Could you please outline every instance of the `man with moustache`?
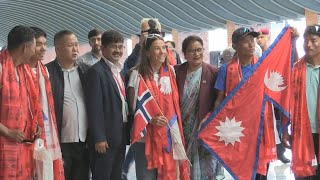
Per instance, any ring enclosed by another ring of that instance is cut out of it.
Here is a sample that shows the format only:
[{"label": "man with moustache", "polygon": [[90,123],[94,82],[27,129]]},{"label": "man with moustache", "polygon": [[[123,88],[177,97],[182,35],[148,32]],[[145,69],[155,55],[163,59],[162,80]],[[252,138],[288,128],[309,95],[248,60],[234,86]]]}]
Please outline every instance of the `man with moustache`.
[{"label": "man with moustache", "polygon": [[0,105],[1,103],[0,116],[0,180],[17,180],[34,179],[33,148],[34,140],[39,137],[41,133],[37,121],[37,109],[33,106],[36,102],[34,96],[36,92],[35,90],[30,88],[33,83],[33,80],[27,64],[29,60],[35,53],[35,33],[33,29],[25,26],[15,26],[8,34],[7,49],[0,53]]},{"label": "man with moustache", "polygon": [[320,116],[320,97],[319,92],[320,88],[319,84],[320,66],[320,25],[313,25],[311,26],[307,26],[304,33],[304,44],[305,56],[300,59],[294,66],[292,70],[291,83],[291,91],[292,95],[291,108],[291,135],[288,134],[288,130],[285,131],[282,138],[282,143],[289,149],[291,144],[292,155],[292,170],[297,180],[315,180],[320,179],[320,171],[319,160],[320,156],[319,151],[319,138],[320,122],[319,124]]},{"label": "man with moustache", "polygon": [[89,156],[86,143],[88,126],[85,99],[85,74],[90,66],[82,62],[77,62],[79,50],[79,43],[74,33],[68,30],[63,30],[55,34],[54,39],[54,43],[56,54],[56,59],[46,65],[48,69],[52,88],[52,92],[54,99],[55,113],[57,124],[58,134],[60,138],[63,162],[64,160],[64,172],[66,180],[89,180]]},{"label": "man with moustache", "polygon": [[101,31],[97,29],[93,29],[88,33],[89,45],[91,46],[92,50],[86,53],[80,57],[79,56],[79,61],[86,63],[91,66],[100,60],[102,56],[101,49],[101,37],[102,33]]},{"label": "man with moustache", "polygon": [[44,58],[46,51],[46,40],[47,34],[41,28],[35,27],[31,27],[35,32],[36,43],[35,54],[30,58],[29,65],[33,74],[35,86],[38,90],[39,94],[38,99],[40,112],[41,112],[39,119],[39,124],[41,124],[43,128],[42,138],[45,142],[46,148],[50,154],[53,160],[53,170],[54,180],[64,180],[64,172],[62,160],[61,150],[59,142],[58,135],[56,129],[57,129],[56,122],[53,99],[52,95],[51,86],[50,82],[47,68],[41,62]]},{"label": "man with moustache", "polygon": [[90,138],[90,146],[91,168],[93,180],[121,180],[122,165],[124,160],[127,140],[126,139],[126,127],[128,111],[125,88],[123,80],[120,74],[121,68],[119,61],[122,57],[124,48],[123,44],[124,40],[123,36],[117,31],[110,30],[103,33],[101,50],[103,55],[100,61],[90,68],[87,75],[87,80],[88,84],[87,89],[88,94],[87,98],[88,116],[90,120],[89,124]]}]

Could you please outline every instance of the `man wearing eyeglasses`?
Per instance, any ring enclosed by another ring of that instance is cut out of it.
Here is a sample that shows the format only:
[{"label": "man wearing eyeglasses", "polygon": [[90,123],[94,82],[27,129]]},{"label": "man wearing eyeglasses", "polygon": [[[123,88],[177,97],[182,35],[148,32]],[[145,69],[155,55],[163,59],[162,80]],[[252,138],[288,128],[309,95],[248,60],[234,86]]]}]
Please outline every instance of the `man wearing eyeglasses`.
[{"label": "man wearing eyeglasses", "polygon": [[77,62],[79,50],[79,44],[77,38],[74,33],[68,30],[62,30],[55,34],[54,39],[54,43],[56,54],[56,59],[46,65],[49,72],[52,91],[54,99],[54,106],[58,132],[60,138],[62,155],[64,163],[64,172],[66,180],[89,180],[89,154],[86,141],[87,141],[88,121],[85,100],[85,74],[90,66],[82,62]]},{"label": "man wearing eyeglasses", "polygon": [[304,44],[305,56],[300,59],[294,66],[292,70],[291,83],[292,92],[291,127],[291,137],[286,129],[282,138],[282,143],[289,148],[291,144],[292,152],[292,170],[295,175],[296,179],[320,179],[319,158],[320,157],[319,150],[320,113],[320,96],[319,92],[320,88],[319,84],[320,76],[320,25],[315,25],[313,26],[307,26],[304,33]]},{"label": "man wearing eyeglasses", "polygon": [[91,66],[100,60],[102,56],[101,49],[101,37],[102,33],[101,31],[97,29],[93,29],[88,33],[89,45],[91,46],[92,50],[86,53],[80,57],[78,61],[80,61],[86,63]]},{"label": "man wearing eyeglasses", "polygon": [[101,50],[103,55],[100,61],[93,65],[88,72],[87,77],[88,84],[87,89],[88,96],[87,98],[88,116],[90,120],[89,124],[90,138],[90,151],[92,176],[94,180],[121,180],[122,166],[124,160],[127,140],[126,132],[128,109],[126,98],[125,84],[121,75],[120,72],[122,68],[119,62],[123,54],[124,46],[123,47],[124,38],[119,32],[111,30],[103,33],[101,39],[102,43]]},{"label": "man wearing eyeglasses", "polygon": [[[27,64],[31,56],[35,55],[35,33],[33,29],[25,26],[16,26],[8,33],[8,45],[6,49],[0,53],[0,105],[1,103],[0,116],[0,180],[17,180],[32,179],[34,178],[33,153],[33,141],[40,136],[39,128],[37,128],[37,108],[33,105],[37,103],[33,93],[36,93],[36,90],[31,88],[33,84],[33,80]],[[30,144],[26,141],[31,141]]]}]

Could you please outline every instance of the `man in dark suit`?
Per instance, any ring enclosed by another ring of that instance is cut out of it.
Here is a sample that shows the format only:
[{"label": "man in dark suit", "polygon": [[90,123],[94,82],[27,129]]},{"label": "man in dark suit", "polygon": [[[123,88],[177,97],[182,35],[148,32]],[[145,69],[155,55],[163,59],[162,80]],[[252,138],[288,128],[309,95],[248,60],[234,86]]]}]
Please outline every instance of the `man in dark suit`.
[{"label": "man in dark suit", "polygon": [[88,110],[90,139],[91,168],[93,176],[93,180],[121,180],[121,174],[122,166],[125,155],[125,147],[126,143],[125,139],[125,125],[127,121],[127,117],[128,111],[125,92],[125,86],[120,74],[121,68],[119,61],[123,54],[124,45],[123,47],[124,37],[116,31],[111,30],[104,32],[101,39],[103,43],[101,47],[103,58],[90,68],[87,75],[88,81],[87,91],[88,95],[87,104]]}]

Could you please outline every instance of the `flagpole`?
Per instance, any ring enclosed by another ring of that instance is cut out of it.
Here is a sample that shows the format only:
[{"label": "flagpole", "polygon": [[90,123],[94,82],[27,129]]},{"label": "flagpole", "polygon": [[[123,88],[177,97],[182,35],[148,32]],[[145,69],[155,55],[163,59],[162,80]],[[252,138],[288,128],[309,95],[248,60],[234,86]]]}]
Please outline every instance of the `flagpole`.
[{"label": "flagpole", "polygon": [[[159,109],[162,116],[166,118],[166,119],[167,121],[167,125],[169,128],[171,135],[172,138],[173,136],[175,140],[178,141],[177,137],[176,137],[173,135],[175,131],[169,124],[167,117],[166,117],[165,116],[162,111],[160,107],[156,101],[155,102],[157,103],[155,103]],[[178,146],[180,150],[181,152],[182,150],[183,156],[185,156],[187,161],[189,162],[190,166],[192,166],[192,165],[189,159],[183,146],[181,147],[180,145]],[[140,73],[139,76],[139,77],[143,82],[147,88],[148,88],[144,80],[141,75]],[[152,97],[152,94],[151,95]]]}]

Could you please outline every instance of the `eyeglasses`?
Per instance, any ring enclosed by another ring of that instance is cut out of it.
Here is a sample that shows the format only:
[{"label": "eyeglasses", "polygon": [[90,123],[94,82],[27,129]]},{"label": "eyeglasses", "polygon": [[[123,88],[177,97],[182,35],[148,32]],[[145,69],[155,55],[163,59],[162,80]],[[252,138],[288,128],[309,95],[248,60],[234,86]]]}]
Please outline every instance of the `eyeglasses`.
[{"label": "eyeglasses", "polygon": [[[25,139],[21,141],[24,143],[26,143],[31,144],[35,142],[36,138],[35,134],[33,137],[33,139]],[[25,121],[25,126],[23,132],[24,134],[27,126],[27,121]],[[38,124],[36,124],[36,133],[38,130]]]},{"label": "eyeglasses", "polygon": [[117,50],[117,49],[121,51],[122,50],[126,47],[122,45],[110,45],[109,47],[112,49]]},{"label": "eyeglasses", "polygon": [[318,34],[320,33],[320,26],[318,25],[315,25],[311,26],[307,26],[305,30],[305,33]]},{"label": "eyeglasses", "polygon": [[163,40],[163,37],[161,35],[157,34],[148,34],[145,40],[145,47],[147,43],[150,39],[157,38]]},{"label": "eyeglasses", "polygon": [[196,54],[196,51],[198,54],[202,54],[204,50],[204,48],[199,48],[195,49],[190,49],[186,51],[190,54],[194,54],[192,55]]}]

